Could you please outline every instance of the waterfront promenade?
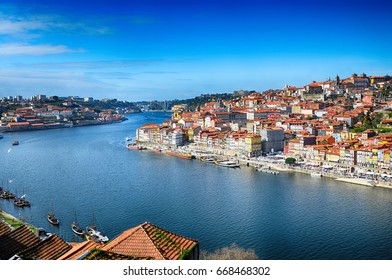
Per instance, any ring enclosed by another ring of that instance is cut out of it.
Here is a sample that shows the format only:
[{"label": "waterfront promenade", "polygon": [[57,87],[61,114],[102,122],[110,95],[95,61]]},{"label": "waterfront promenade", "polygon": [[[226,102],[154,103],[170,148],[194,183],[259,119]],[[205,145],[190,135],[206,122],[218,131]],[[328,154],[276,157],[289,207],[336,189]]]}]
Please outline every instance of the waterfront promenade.
[{"label": "waterfront promenade", "polygon": [[[381,171],[367,168],[364,170],[358,166],[351,166],[340,164],[332,164],[328,162],[318,162],[306,160],[300,161],[293,165],[285,164],[284,155],[267,156],[263,156],[255,158],[248,158],[244,156],[238,156],[233,151],[209,150],[204,150],[190,145],[176,148],[171,147],[171,150],[180,153],[193,155],[197,159],[207,156],[216,158],[218,160],[229,160],[238,162],[240,165],[255,168],[264,168],[281,172],[294,172],[301,173],[334,179],[337,181],[360,185],[374,187],[392,188],[392,174],[384,170]],[[159,150],[163,152],[169,148],[162,146],[152,145],[152,146],[143,144],[142,146],[147,150],[151,150],[155,152]],[[354,167],[354,172],[350,170]]]}]

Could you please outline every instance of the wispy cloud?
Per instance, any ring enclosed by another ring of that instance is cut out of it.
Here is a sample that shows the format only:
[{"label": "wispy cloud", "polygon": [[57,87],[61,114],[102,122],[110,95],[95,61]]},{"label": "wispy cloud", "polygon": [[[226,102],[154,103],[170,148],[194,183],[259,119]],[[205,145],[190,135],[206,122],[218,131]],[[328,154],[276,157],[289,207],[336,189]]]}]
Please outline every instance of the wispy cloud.
[{"label": "wispy cloud", "polygon": [[40,56],[58,54],[64,54],[86,52],[81,48],[70,48],[65,41],[67,37],[78,36],[83,36],[100,35],[110,33],[110,29],[87,19],[80,19],[66,18],[65,16],[57,14],[39,14],[29,13],[28,9],[21,9],[5,7],[0,4],[0,57],[27,55]]},{"label": "wispy cloud", "polygon": [[27,55],[46,55],[61,54],[68,53],[83,52],[83,49],[71,49],[66,46],[62,45],[50,45],[46,44],[40,45],[35,45],[20,43],[9,43],[5,44],[0,44],[0,56],[4,56]]},{"label": "wispy cloud", "polygon": [[104,69],[113,68],[130,68],[135,67],[156,66],[157,64],[168,63],[172,63],[161,59],[131,59],[127,60],[102,60],[90,61],[68,62],[60,62],[38,63],[19,63],[14,66],[21,67],[31,67],[45,69],[59,68],[62,69],[93,69],[106,68]]},{"label": "wispy cloud", "polygon": [[[101,35],[110,33],[110,27],[99,25],[94,20],[84,19],[70,19],[60,15],[36,14],[28,14],[24,15],[12,14],[5,14],[0,9],[0,34],[15,37],[28,36],[43,36],[47,33],[54,33],[63,32],[69,35]],[[68,32],[72,31],[72,33]]]},{"label": "wispy cloud", "polygon": [[41,30],[45,29],[45,25],[43,22],[33,21],[18,21],[6,20],[2,19],[4,20],[0,20],[0,34],[5,35],[12,35],[31,32],[29,31],[33,30]]},{"label": "wispy cloud", "polygon": [[97,93],[103,96],[107,95],[108,92],[112,92],[116,90],[118,86],[85,75],[84,73],[66,72],[31,71],[19,70],[0,68],[0,92],[6,92],[9,94],[20,94],[26,96],[34,95],[38,92],[43,92],[49,95],[59,95],[63,96],[79,94],[84,96],[90,93]]}]

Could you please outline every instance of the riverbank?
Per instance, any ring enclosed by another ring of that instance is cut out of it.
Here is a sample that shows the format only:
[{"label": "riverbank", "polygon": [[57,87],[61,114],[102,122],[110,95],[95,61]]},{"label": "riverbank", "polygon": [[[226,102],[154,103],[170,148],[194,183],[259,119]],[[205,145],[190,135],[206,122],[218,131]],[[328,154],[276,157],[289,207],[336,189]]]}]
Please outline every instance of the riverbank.
[{"label": "riverbank", "polygon": [[125,117],[121,118],[122,119],[111,121],[96,121],[98,120],[91,121],[87,121],[79,122],[74,124],[72,123],[60,123],[41,125],[37,126],[31,125],[27,127],[21,127],[16,129],[12,129],[5,127],[0,128],[0,132],[2,133],[23,132],[29,131],[46,130],[55,129],[70,128],[74,128],[86,126],[105,125],[119,123],[120,123],[125,121],[129,119]]},{"label": "riverbank", "polygon": [[282,166],[282,164],[271,163],[267,159],[266,163],[269,168],[282,172],[294,172],[306,174],[311,176],[320,177],[324,177],[336,180],[336,181],[348,183],[365,186],[371,187],[375,187],[392,188],[392,182],[388,181],[384,181],[362,178],[355,177],[356,175],[352,173],[351,174],[345,173],[341,173],[341,171],[329,168],[328,171],[323,171],[322,168],[305,169],[298,166],[295,167],[286,165]]},{"label": "riverbank", "polygon": [[[391,178],[387,179],[376,178],[362,178],[358,176],[360,175],[355,173],[343,172],[341,169],[329,166],[326,170],[319,166],[308,166],[306,161],[303,166],[301,165],[292,166],[286,164],[281,161],[277,163],[275,158],[264,157],[260,157],[256,159],[246,158],[231,154],[232,155],[227,155],[217,154],[210,151],[206,151],[194,150],[188,147],[184,147],[177,148],[171,148],[174,152],[190,154],[197,159],[208,156],[216,158],[218,160],[230,160],[238,162],[240,165],[250,167],[257,168],[261,167],[282,172],[295,172],[317,177],[324,177],[336,180],[336,181],[364,186],[373,187],[392,188],[392,183]],[[170,148],[155,144],[154,145],[142,144],[144,145],[138,144],[139,147],[144,147],[140,150],[147,150],[155,152],[159,151],[164,152]]]},{"label": "riverbank", "polygon": [[37,228],[34,226],[21,220],[6,212],[2,210],[0,210],[0,220],[7,224],[10,228],[15,229],[23,225],[25,225],[31,229],[36,235],[37,231]]}]

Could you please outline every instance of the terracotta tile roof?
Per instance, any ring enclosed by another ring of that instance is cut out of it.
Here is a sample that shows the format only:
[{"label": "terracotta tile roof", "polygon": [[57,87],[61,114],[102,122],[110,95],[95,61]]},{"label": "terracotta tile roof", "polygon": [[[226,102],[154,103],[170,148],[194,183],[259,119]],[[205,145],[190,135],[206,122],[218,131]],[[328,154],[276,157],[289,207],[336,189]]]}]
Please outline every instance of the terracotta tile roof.
[{"label": "terracotta tile roof", "polygon": [[183,237],[147,222],[146,222],[138,226],[125,231],[112,241],[103,247],[103,250],[120,254],[138,257],[149,257],[153,259],[160,260],[170,259],[171,260],[179,259],[184,251],[191,249],[198,244],[198,241]]},{"label": "terracotta tile roof", "polygon": [[2,260],[9,259],[16,254],[38,244],[40,241],[39,237],[34,234],[29,228],[24,225],[12,231],[7,234],[0,237],[0,259]]},{"label": "terracotta tile roof", "polygon": [[153,259],[149,257],[136,257],[118,254],[116,253],[105,251],[98,249],[94,248],[89,254],[85,256],[84,260],[149,260]]},{"label": "terracotta tile roof", "polygon": [[148,124],[143,124],[142,127],[144,129],[154,129],[159,128],[159,125],[155,123],[146,123]]},{"label": "terracotta tile roof", "polygon": [[71,250],[68,251],[59,258],[57,259],[62,260],[75,260],[79,258],[85,254],[87,252],[92,250],[96,248],[100,248],[104,245],[95,242],[91,240],[89,240],[79,243],[68,243],[72,246]]},{"label": "terracotta tile roof", "polygon": [[5,224],[4,223],[0,221],[0,237],[11,232],[11,231],[10,227]]},{"label": "terracotta tile roof", "polygon": [[28,122],[11,122],[7,124],[9,125],[7,126],[23,126],[31,124]]},{"label": "terracotta tile roof", "polygon": [[53,234],[38,244],[18,254],[22,259],[47,260],[55,260],[65,253],[71,249],[71,245],[68,244],[63,240],[59,237],[57,235]]}]

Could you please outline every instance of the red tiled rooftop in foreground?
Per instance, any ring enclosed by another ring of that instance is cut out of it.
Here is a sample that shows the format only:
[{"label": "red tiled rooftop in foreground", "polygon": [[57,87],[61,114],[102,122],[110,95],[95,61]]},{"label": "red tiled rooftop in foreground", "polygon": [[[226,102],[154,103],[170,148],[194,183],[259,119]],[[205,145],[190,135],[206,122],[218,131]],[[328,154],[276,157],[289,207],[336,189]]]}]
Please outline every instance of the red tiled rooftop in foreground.
[{"label": "red tiled rooftop in foreground", "polygon": [[198,242],[195,240],[189,239],[166,230],[147,222],[125,231],[112,241],[103,247],[103,250],[120,254],[138,257],[149,257],[158,260],[176,260],[183,257],[183,253],[194,248],[198,249]]},{"label": "red tiled rooftop in foreground", "polygon": [[71,249],[71,245],[68,244],[59,237],[57,235],[53,234],[38,244],[18,254],[20,256],[25,260],[29,259],[40,260],[55,260],[59,258],[63,254]]},{"label": "red tiled rooftop in foreground", "polygon": [[37,245],[40,241],[39,237],[34,234],[29,228],[24,225],[0,237],[0,259],[3,260],[9,259],[16,254],[33,246]]},{"label": "red tiled rooftop in foreground", "polygon": [[67,252],[58,259],[61,260],[74,260],[78,259],[84,255],[85,253],[90,251],[96,248],[100,248],[104,245],[95,242],[91,240],[88,240],[80,243],[69,243],[72,247],[72,249]]},{"label": "red tiled rooftop in foreground", "polygon": [[11,232],[11,231],[10,227],[5,224],[4,223],[0,221],[0,237]]}]

